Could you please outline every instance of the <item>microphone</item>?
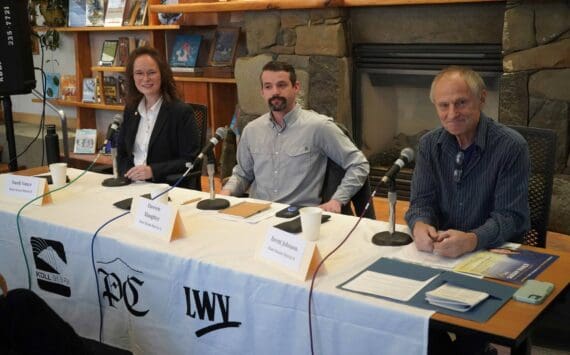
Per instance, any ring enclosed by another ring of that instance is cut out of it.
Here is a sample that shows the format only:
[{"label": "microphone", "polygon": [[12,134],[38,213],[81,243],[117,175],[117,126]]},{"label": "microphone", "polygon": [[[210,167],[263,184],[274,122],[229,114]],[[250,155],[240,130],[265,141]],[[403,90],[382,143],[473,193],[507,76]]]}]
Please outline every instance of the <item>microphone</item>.
[{"label": "microphone", "polygon": [[207,153],[207,167],[206,165],[208,177],[210,190],[210,199],[214,199],[215,197],[214,185],[215,163],[215,158],[214,153],[215,152],[211,151]]},{"label": "microphone", "polygon": [[[124,186],[131,183],[130,179],[124,177],[118,176],[117,149],[112,143],[111,152],[113,168],[113,177],[111,178],[105,179],[102,183],[103,186],[110,187]],[[114,116],[112,123],[109,126],[105,140],[101,148],[102,151],[108,142],[110,141],[118,130],[123,121],[123,116],[119,114]]]},{"label": "microphone", "polygon": [[401,168],[407,165],[405,164],[411,163],[414,159],[414,152],[412,148],[406,147],[401,151],[400,156],[394,163],[392,167],[388,171],[382,178],[381,181],[383,183],[387,183],[396,175],[397,175]]},{"label": "microphone", "polygon": [[123,121],[123,116],[120,114],[116,114],[108,128],[106,137],[102,146],[102,150],[112,138],[114,134],[115,134],[122,123]]},{"label": "microphone", "polygon": [[224,127],[220,127],[216,130],[215,134],[208,142],[203,148],[202,150],[197,157],[194,165],[203,159],[205,155],[207,155],[209,151],[210,151],[221,141],[226,137],[227,133],[227,129]]},{"label": "microphone", "polygon": [[386,174],[382,177],[381,182],[388,185],[389,216],[389,230],[377,233],[372,238],[372,243],[376,245],[385,246],[400,246],[408,244],[414,241],[408,234],[395,230],[395,216],[397,197],[396,187],[394,182],[394,178],[403,167],[414,160],[414,149],[407,147],[401,151],[400,156]]},{"label": "microphone", "polygon": [[[217,198],[215,196],[214,178],[215,170],[215,157],[214,153],[212,149],[210,149],[207,154],[207,170],[209,183],[210,197],[209,199],[205,199],[197,203],[197,208],[203,210],[218,210],[226,208],[230,206],[230,204],[228,200]],[[228,130],[223,129],[223,135],[221,134],[219,135],[224,137]]]}]

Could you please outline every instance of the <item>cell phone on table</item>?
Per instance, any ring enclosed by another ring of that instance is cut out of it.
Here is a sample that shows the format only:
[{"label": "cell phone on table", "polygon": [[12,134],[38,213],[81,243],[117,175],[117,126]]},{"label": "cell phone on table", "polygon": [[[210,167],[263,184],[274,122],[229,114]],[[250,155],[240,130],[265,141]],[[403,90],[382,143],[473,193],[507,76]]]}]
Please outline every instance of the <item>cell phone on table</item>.
[{"label": "cell phone on table", "polygon": [[296,206],[289,206],[285,208],[276,212],[276,217],[285,218],[291,218],[296,216],[299,215],[299,211],[300,207]]}]

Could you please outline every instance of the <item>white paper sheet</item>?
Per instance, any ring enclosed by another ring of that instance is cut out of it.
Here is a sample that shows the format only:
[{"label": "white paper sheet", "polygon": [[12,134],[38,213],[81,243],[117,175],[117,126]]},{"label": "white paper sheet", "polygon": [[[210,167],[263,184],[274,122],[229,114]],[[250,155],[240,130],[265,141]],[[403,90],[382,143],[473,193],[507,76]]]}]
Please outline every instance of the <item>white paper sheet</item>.
[{"label": "white paper sheet", "polygon": [[415,295],[425,286],[431,282],[435,277],[429,279],[425,281],[420,281],[369,271],[365,271],[357,277],[346,284],[342,288],[358,292],[362,292],[378,296],[386,297],[401,301],[408,301]]}]

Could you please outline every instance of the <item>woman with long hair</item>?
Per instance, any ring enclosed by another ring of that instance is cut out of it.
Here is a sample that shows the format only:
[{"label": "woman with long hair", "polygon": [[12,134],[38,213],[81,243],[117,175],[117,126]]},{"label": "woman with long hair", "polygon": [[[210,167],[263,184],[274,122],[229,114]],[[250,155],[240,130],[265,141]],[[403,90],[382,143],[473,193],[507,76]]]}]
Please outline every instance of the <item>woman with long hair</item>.
[{"label": "woman with long hair", "polygon": [[148,47],[139,47],[130,54],[126,68],[126,86],[127,92],[124,119],[120,129],[118,141],[117,159],[119,174],[133,181],[165,182],[168,175],[182,173],[186,170],[185,163],[194,161],[200,150],[200,133],[191,106],[182,102],[179,98],[171,69],[155,48]]}]

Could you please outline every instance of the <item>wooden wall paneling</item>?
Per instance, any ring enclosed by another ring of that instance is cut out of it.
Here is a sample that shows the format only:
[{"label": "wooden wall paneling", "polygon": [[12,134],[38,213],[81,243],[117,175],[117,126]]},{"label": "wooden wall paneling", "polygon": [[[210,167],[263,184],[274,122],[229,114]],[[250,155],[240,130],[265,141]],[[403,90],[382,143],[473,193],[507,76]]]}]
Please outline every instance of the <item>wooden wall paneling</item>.
[{"label": "wooden wall paneling", "polygon": [[151,25],[160,25],[160,21],[158,19],[158,13],[150,10],[151,5],[159,5],[161,4],[161,0],[149,0],[148,5],[148,10],[147,8],[148,14],[147,13],[148,19],[148,24]]},{"label": "wooden wall paneling", "polygon": [[166,48],[165,31],[163,30],[152,30],[154,31],[150,31],[149,40],[152,46],[160,52],[167,63],[168,63],[168,53],[166,53]]},{"label": "wooden wall paneling", "polygon": [[211,116],[210,111],[208,99],[209,98],[208,93],[208,83],[202,82],[182,82],[183,91],[182,92],[184,101],[188,103],[193,103],[202,104],[208,106],[208,115]]},{"label": "wooden wall paneling", "polygon": [[229,125],[233,116],[237,102],[237,90],[235,84],[210,83],[210,105],[209,110],[211,111],[210,126],[213,134],[218,127]]},{"label": "wooden wall paneling", "polygon": [[[85,78],[92,77],[92,73],[91,69],[92,65],[91,58],[91,49],[89,37],[89,32],[77,32],[74,34],[75,38],[76,74],[76,102],[82,102],[82,95],[83,79]],[[96,118],[95,113],[93,110],[82,108],[77,108],[77,128],[96,128]]]}]

